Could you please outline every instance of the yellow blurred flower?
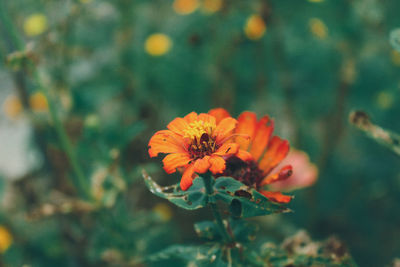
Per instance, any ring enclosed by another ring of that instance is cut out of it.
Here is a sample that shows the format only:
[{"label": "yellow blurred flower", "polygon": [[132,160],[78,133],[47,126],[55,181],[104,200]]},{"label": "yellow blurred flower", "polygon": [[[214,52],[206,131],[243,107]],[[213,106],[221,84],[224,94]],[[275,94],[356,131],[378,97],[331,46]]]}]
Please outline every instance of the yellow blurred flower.
[{"label": "yellow blurred flower", "polygon": [[266,26],[264,21],[261,16],[257,15],[251,15],[247,20],[245,26],[244,31],[247,37],[252,40],[257,40],[261,38],[264,34],[266,30]]},{"label": "yellow blurred flower", "polygon": [[147,53],[153,56],[160,56],[165,54],[170,50],[172,46],[172,42],[170,38],[166,35],[161,33],[151,34],[146,40],[145,43],[145,49]]},{"label": "yellow blurred flower", "polygon": [[392,50],[391,58],[394,65],[399,66],[400,66],[400,52],[396,51],[397,50]]},{"label": "yellow blurred flower", "polygon": [[394,97],[392,93],[387,91],[380,91],[377,96],[376,101],[377,101],[377,105],[382,109],[388,109],[392,107],[394,103]]},{"label": "yellow blurred flower", "polygon": [[20,115],[22,113],[23,107],[18,97],[11,95],[7,97],[3,104],[3,110],[4,112],[9,118],[14,119]]},{"label": "yellow blurred flower", "polygon": [[222,8],[223,2],[223,0],[204,0],[203,2],[202,9],[204,12],[209,14],[214,13],[218,11]]},{"label": "yellow blurred flower", "polygon": [[42,34],[47,28],[47,19],[43,14],[37,13],[38,14],[33,14],[26,18],[26,19],[23,26],[24,31],[27,36],[34,36]]},{"label": "yellow blurred flower", "polygon": [[199,5],[198,0],[175,0],[173,3],[173,8],[177,14],[185,15],[189,14],[193,12],[197,9]]},{"label": "yellow blurred flower", "polygon": [[93,1],[94,0],[80,0],[81,3],[86,4],[87,4]]},{"label": "yellow blurred flower", "polygon": [[0,226],[0,253],[4,253],[11,245],[13,241],[13,238],[11,234],[8,230],[8,229],[1,225]]},{"label": "yellow blurred flower", "polygon": [[309,21],[309,28],[312,34],[316,37],[320,39],[324,39],[327,37],[328,33],[328,29],[326,25],[325,25],[323,21],[317,18],[311,18]]},{"label": "yellow blurred flower", "polygon": [[164,203],[157,203],[153,208],[153,212],[154,212],[159,215],[162,221],[169,221],[172,217],[172,210],[169,205],[168,205]]},{"label": "yellow blurred flower", "polygon": [[29,101],[30,106],[33,111],[43,112],[48,110],[48,102],[46,97],[40,92],[37,92],[30,96]]},{"label": "yellow blurred flower", "polygon": [[307,0],[310,2],[315,3],[320,3],[325,1],[323,0]]}]

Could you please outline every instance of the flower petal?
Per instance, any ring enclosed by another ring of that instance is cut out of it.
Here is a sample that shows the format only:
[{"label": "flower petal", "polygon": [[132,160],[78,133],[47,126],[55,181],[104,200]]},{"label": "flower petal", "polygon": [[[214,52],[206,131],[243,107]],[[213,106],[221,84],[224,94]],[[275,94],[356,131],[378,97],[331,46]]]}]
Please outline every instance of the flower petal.
[{"label": "flower petal", "polygon": [[206,122],[210,124],[211,124],[211,125],[214,129],[216,125],[216,121],[215,117],[214,117],[210,115],[205,113],[202,113],[198,115],[198,120],[201,121]]},{"label": "flower petal", "polygon": [[264,151],[267,146],[272,134],[274,128],[274,124],[272,120],[267,116],[263,116],[260,120],[257,125],[253,140],[252,141],[250,152],[253,156],[256,161],[258,161],[258,160]]},{"label": "flower petal", "polygon": [[291,201],[292,197],[292,196],[283,195],[282,193],[278,192],[264,191],[260,191],[261,195],[262,194],[270,200],[274,202],[281,203],[288,203]]},{"label": "flower petal", "polygon": [[188,114],[184,117],[184,120],[188,123],[190,123],[196,120],[197,120],[197,118],[198,116],[196,112],[192,112]]},{"label": "flower petal", "polygon": [[180,182],[180,186],[182,190],[186,191],[193,183],[194,168],[194,164],[190,164],[185,170],[183,174]]},{"label": "flower petal", "polygon": [[167,130],[162,130],[155,133],[150,140],[148,146],[149,146],[149,150],[148,150],[150,157],[154,157],[158,155],[160,153],[186,153],[184,140],[178,135],[171,131]]},{"label": "flower petal", "polygon": [[163,166],[164,170],[169,174],[175,172],[177,168],[186,166],[191,160],[191,159],[188,153],[171,153],[173,154],[168,154],[163,160]]},{"label": "flower petal", "polygon": [[248,149],[250,143],[254,138],[255,131],[257,126],[257,118],[255,113],[254,112],[244,111],[238,118],[238,124],[236,128],[235,133],[247,136],[251,137],[250,138],[236,137],[236,142],[240,145],[241,149],[246,150]]},{"label": "flower petal", "polygon": [[219,123],[214,131],[213,135],[216,137],[216,142],[217,144],[221,144],[225,139],[231,135],[232,135],[232,132],[235,128],[237,124],[237,120],[233,118],[229,117],[225,118]]},{"label": "flower petal", "polygon": [[284,140],[277,136],[273,136],[271,140],[265,153],[263,158],[262,159],[259,164],[259,168],[264,171],[265,176],[284,159],[288,153],[289,149],[289,144],[287,140]]},{"label": "flower petal", "polygon": [[221,157],[217,156],[211,156],[210,160],[209,158],[210,165],[211,163],[210,171],[214,174],[221,173],[225,170],[226,166],[225,160]]},{"label": "flower petal", "polygon": [[242,160],[243,161],[248,161],[253,159],[253,157],[248,151],[241,149],[240,148],[238,152],[235,156]]},{"label": "flower petal", "polygon": [[168,129],[178,134],[183,136],[184,134],[184,130],[188,128],[189,127],[188,123],[185,119],[178,117],[171,121],[167,126]]},{"label": "flower petal", "polygon": [[239,149],[239,145],[235,143],[226,143],[222,145],[217,151],[212,154],[214,155],[221,156],[225,156],[232,155],[237,153]]},{"label": "flower petal", "polygon": [[261,181],[260,186],[262,186],[276,182],[285,180],[289,178],[292,174],[293,172],[292,167],[291,165],[287,165],[282,168],[281,169],[279,172],[268,176]]},{"label": "flower petal", "polygon": [[216,109],[212,109],[207,113],[210,115],[216,118],[216,122],[217,124],[223,119],[230,116],[229,112],[222,108],[214,108]]},{"label": "flower petal", "polygon": [[210,167],[210,161],[209,163],[210,156],[206,156],[201,159],[197,159],[194,164],[194,171],[198,173],[203,173],[207,172]]}]

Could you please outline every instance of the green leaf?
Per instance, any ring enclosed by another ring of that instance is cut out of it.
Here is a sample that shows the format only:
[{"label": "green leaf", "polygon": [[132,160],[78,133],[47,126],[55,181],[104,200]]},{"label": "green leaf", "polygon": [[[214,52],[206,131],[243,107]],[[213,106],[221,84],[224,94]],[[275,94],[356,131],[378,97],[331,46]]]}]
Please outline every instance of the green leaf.
[{"label": "green leaf", "polygon": [[256,238],[256,234],[259,229],[259,227],[249,222],[244,220],[240,220],[232,218],[230,218],[229,221],[229,225],[232,231],[235,241],[243,243],[251,242],[252,241]]},{"label": "green leaf", "polygon": [[145,171],[142,172],[146,185],[151,192],[157,196],[166,199],[179,207],[189,210],[199,209],[206,206],[208,197],[205,191],[204,183],[202,178],[198,177],[193,180],[193,185],[186,191],[181,190],[178,184],[171,186],[162,187],[155,182]]},{"label": "green leaf", "polygon": [[[232,233],[233,237],[236,242],[245,243],[250,242],[254,240],[256,236],[256,232],[258,231],[258,226],[244,220],[240,220],[232,218],[228,219],[228,227]],[[219,232],[216,224],[212,221],[203,221],[194,224],[194,228],[198,236],[205,239],[212,241],[216,241],[221,240],[221,236]]]},{"label": "green leaf", "polygon": [[290,210],[286,207],[280,204],[271,201],[267,198],[255,190],[250,188],[238,181],[230,177],[221,177],[216,180],[214,185],[215,195],[216,199],[223,201],[230,204],[230,211],[233,217],[238,218],[246,218],[284,212],[289,212]]},{"label": "green leaf", "polygon": [[275,213],[288,212],[289,210],[285,206],[272,202],[254,189],[249,188],[240,182],[230,177],[221,177],[215,180],[213,187],[214,193],[209,196],[206,193],[204,181],[202,177],[198,177],[193,180],[193,185],[186,191],[182,191],[178,184],[170,186],[162,187],[152,180],[152,178],[143,170],[143,175],[146,185],[152,193],[173,203],[179,207],[190,210],[198,209],[206,206],[208,202],[218,200],[225,202],[230,204],[230,211],[233,217],[238,218],[245,218],[266,215]]}]

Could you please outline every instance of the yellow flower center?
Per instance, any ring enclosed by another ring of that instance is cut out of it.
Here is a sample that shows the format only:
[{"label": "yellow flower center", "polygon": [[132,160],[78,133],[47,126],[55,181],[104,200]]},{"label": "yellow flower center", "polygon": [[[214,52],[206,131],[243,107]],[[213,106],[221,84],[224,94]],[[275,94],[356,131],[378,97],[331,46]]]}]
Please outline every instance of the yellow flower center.
[{"label": "yellow flower center", "polygon": [[216,125],[212,123],[199,120],[200,121],[195,121],[190,123],[188,128],[184,130],[184,137],[190,139],[191,143],[188,150],[192,158],[197,159],[211,154],[217,149],[215,141],[212,135],[215,129]]},{"label": "yellow flower center", "polygon": [[190,123],[188,128],[184,130],[184,136],[185,138],[189,138],[192,140],[200,140],[203,134],[208,134],[208,136],[211,136],[213,131],[215,127],[216,126],[209,122],[199,121],[195,121]]}]

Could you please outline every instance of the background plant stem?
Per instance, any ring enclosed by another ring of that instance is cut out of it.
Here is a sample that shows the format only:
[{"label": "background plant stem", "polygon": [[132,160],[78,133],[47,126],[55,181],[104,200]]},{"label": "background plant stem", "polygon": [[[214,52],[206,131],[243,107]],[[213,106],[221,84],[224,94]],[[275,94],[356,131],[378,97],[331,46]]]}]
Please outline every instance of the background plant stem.
[{"label": "background plant stem", "polygon": [[[59,117],[58,117],[55,104],[50,95],[50,91],[43,83],[36,67],[29,57],[28,59],[28,67],[31,68],[33,75],[33,79],[39,89],[47,99],[51,118],[54,124],[55,129],[62,147],[75,174],[72,179],[80,194],[81,195],[86,198],[90,198],[89,185],[79,164],[70,140]],[[23,51],[25,47],[23,40],[22,40],[5,10],[4,2],[0,2],[0,20],[5,32],[11,37],[11,41],[14,47],[19,51]]]}]

